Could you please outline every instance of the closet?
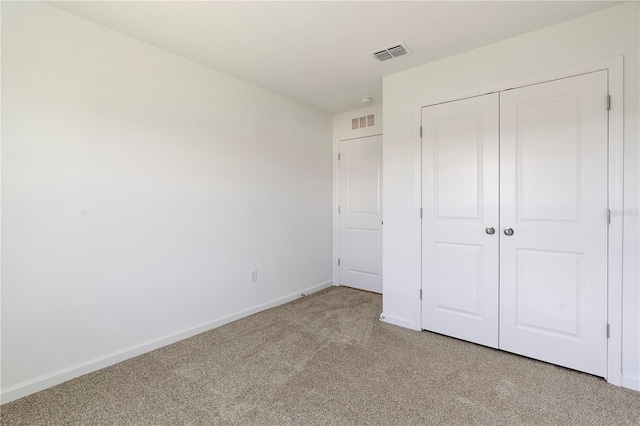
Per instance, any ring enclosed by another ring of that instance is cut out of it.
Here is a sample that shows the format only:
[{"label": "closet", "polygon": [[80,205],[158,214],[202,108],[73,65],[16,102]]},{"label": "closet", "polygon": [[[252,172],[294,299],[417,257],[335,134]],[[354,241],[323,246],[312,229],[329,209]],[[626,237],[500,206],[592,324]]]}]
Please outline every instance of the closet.
[{"label": "closet", "polygon": [[599,71],[543,83],[430,106],[422,108],[422,328],[454,337],[605,377],[607,369],[608,114],[606,103],[608,88],[607,71]]}]

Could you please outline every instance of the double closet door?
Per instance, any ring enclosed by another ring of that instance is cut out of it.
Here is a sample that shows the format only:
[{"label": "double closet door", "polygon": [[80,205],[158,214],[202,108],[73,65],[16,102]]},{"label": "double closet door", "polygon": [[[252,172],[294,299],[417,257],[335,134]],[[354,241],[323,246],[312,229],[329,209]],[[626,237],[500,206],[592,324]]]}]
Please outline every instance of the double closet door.
[{"label": "double closet door", "polygon": [[607,329],[608,153],[607,71],[601,71],[422,108],[422,173],[422,328],[454,337],[605,377],[607,362]]}]

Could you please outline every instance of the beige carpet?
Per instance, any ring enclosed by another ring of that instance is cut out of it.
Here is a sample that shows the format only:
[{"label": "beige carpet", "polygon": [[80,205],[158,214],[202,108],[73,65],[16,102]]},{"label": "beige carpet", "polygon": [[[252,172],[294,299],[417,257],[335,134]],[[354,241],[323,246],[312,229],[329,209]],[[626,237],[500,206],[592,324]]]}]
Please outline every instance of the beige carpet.
[{"label": "beige carpet", "polygon": [[416,332],[378,322],[381,306],[381,296],[346,288],[333,288],[250,317],[2,406],[0,420],[1,425],[189,425],[393,425],[460,424],[515,425],[521,424],[602,425],[640,424],[640,393],[612,386],[598,378],[427,332]]}]

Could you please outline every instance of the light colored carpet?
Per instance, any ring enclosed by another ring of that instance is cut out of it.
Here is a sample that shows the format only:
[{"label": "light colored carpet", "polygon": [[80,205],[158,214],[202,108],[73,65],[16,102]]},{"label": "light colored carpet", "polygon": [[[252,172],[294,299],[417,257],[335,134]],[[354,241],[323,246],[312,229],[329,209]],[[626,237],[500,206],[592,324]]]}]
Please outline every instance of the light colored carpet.
[{"label": "light colored carpet", "polygon": [[460,424],[515,425],[521,424],[604,425],[640,424],[640,393],[612,386],[599,378],[427,332],[416,332],[378,322],[381,306],[381,296],[344,287],[331,288],[302,299],[252,316],[2,406],[0,421],[1,425],[197,425],[395,425]]}]

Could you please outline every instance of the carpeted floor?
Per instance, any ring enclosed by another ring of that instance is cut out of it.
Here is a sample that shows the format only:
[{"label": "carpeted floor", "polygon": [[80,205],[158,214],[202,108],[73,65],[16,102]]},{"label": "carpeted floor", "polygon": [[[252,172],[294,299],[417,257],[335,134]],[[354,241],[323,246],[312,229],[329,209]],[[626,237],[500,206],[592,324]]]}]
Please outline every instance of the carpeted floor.
[{"label": "carpeted floor", "polygon": [[640,393],[612,386],[599,378],[427,332],[415,332],[380,322],[381,296],[342,287],[331,288],[299,300],[252,316],[2,406],[0,420],[1,425],[319,425],[396,425],[461,424],[514,425],[522,424],[603,425],[640,424]]}]

